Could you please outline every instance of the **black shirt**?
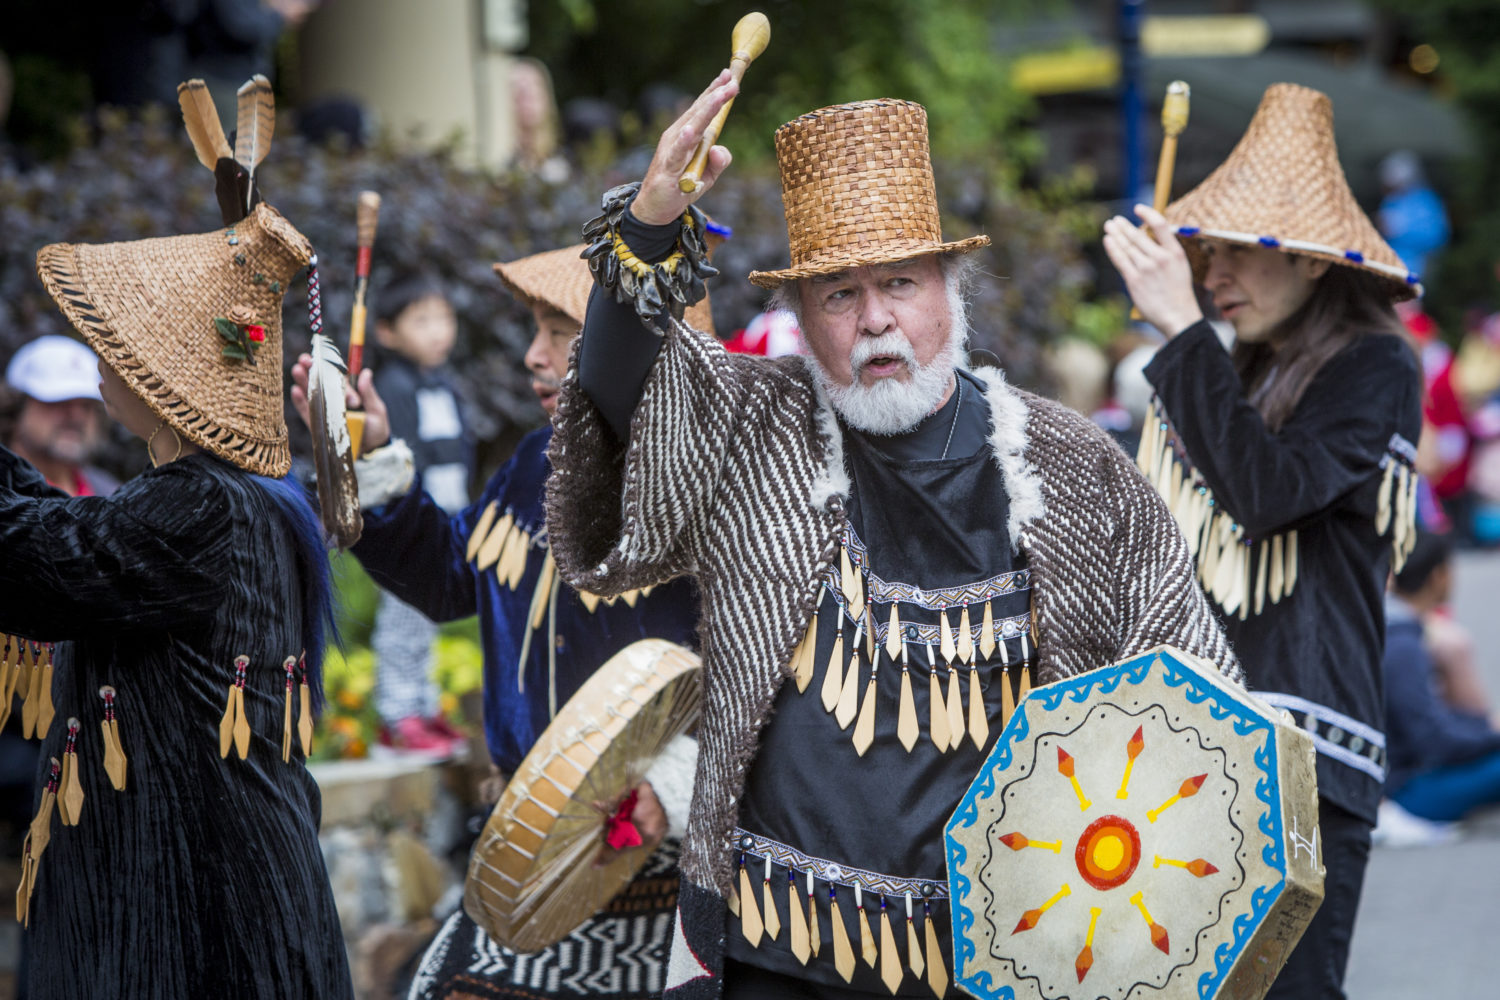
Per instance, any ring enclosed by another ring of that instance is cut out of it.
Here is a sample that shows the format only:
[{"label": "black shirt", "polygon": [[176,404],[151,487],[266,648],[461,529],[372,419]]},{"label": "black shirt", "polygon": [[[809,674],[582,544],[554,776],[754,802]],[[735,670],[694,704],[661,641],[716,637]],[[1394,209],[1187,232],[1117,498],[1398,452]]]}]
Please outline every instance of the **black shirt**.
[{"label": "black shirt", "polygon": [[1395,434],[1414,444],[1420,432],[1421,382],[1414,353],[1399,338],[1387,335],[1362,335],[1323,366],[1282,428],[1273,433],[1249,401],[1231,360],[1207,322],[1198,322],[1165,346],[1145,369],[1193,465],[1222,505],[1254,541],[1293,529],[1298,532],[1300,572],[1294,592],[1246,619],[1219,615],[1251,687],[1291,713],[1315,738],[1319,795],[1373,823],[1385,772],[1381,662],[1384,637],[1383,595],[1390,562],[1390,539],[1377,534],[1374,524],[1381,467]]}]

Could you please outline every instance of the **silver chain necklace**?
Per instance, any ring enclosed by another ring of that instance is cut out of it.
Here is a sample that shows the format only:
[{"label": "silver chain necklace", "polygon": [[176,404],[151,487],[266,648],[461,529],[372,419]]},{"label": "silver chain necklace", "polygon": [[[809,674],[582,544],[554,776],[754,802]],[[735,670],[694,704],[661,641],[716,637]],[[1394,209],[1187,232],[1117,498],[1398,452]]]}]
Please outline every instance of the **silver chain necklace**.
[{"label": "silver chain necklace", "polygon": [[946,459],[948,454],[954,432],[956,428],[957,421],[962,403],[962,393],[963,383],[962,379],[959,375],[955,374],[955,379],[958,398],[955,407],[955,412],[940,460]]}]

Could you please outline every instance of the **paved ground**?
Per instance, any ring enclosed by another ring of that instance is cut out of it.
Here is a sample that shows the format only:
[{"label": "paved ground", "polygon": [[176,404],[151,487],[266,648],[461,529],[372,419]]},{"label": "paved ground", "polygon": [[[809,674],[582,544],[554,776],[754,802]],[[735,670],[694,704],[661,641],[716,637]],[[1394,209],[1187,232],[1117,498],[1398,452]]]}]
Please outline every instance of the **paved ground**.
[{"label": "paved ground", "polygon": [[[1349,1000],[1413,1000],[1420,997],[1448,1000],[1491,1000],[1500,996],[1500,943],[1494,935],[1500,924],[1500,813],[1490,813],[1470,825],[1462,842],[1429,849],[1375,849],[1367,875],[1346,984]],[[1455,604],[1456,616],[1474,632],[1481,665],[1492,700],[1500,699],[1500,553],[1461,557]]]}]

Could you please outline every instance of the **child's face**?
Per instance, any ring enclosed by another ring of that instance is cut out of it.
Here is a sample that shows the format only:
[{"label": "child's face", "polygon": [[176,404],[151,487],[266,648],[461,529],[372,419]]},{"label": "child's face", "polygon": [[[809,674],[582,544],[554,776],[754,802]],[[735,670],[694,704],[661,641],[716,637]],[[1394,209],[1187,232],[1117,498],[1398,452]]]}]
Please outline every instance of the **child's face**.
[{"label": "child's face", "polygon": [[402,355],[421,368],[435,368],[446,362],[456,341],[457,326],[454,310],[442,295],[430,295],[412,303],[399,314],[392,323],[377,323],[377,335],[381,345]]}]

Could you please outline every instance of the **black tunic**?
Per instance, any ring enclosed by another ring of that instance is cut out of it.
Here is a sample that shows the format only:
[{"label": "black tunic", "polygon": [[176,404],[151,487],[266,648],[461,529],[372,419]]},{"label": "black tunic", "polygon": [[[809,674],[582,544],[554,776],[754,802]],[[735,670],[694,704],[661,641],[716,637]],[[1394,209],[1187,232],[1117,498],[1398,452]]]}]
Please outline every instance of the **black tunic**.
[{"label": "black tunic", "polygon": [[1293,528],[1299,532],[1300,575],[1294,592],[1242,622],[1237,616],[1219,616],[1253,690],[1271,696],[1313,732],[1320,795],[1373,824],[1384,778],[1382,653],[1384,638],[1383,594],[1390,562],[1390,539],[1377,534],[1374,525],[1382,460],[1395,434],[1414,444],[1420,432],[1421,381],[1412,350],[1392,335],[1361,336],[1322,366],[1284,427],[1273,433],[1248,401],[1234,366],[1207,322],[1199,322],[1165,346],[1145,369],[1195,467],[1223,506],[1254,540]]},{"label": "black tunic", "polygon": [[[746,782],[739,827],[823,860],[878,873],[922,880],[947,890],[943,829],[1001,730],[1001,676],[1017,685],[1023,645],[1016,634],[988,661],[975,651],[989,732],[983,751],[965,734],[958,749],[939,753],[929,736],[930,674],[926,647],[914,639],[908,644],[909,667],[920,737],[909,754],[896,733],[903,672],[882,648],[878,650],[876,738],[863,757],[821,703],[820,687],[838,627],[841,600],[836,587],[824,589],[819,605],[818,670],[805,693],[792,682],[782,686]],[[1009,506],[1004,480],[989,445],[989,412],[978,381],[961,372],[963,392],[908,433],[883,438],[843,427],[846,464],[853,476],[847,511],[857,551],[864,549],[871,572],[890,584],[905,583],[929,593],[918,600],[896,602],[904,630],[940,622],[934,591],[989,585],[993,618],[1029,621],[1030,577],[1007,532]],[[752,947],[732,923],[727,956],[732,960],[830,986],[843,986],[826,942],[832,941],[827,881],[816,881],[823,953],[803,967],[782,938]],[[842,881],[834,887],[854,949],[860,949],[854,889]],[[947,903],[941,899],[932,906],[945,963],[952,972],[951,941]],[[903,894],[885,899],[904,962],[906,902]],[[773,863],[771,881],[782,924],[786,925],[788,868]],[[885,994],[878,972],[857,961],[852,987]],[[880,896],[866,892],[863,900],[874,934],[879,937]],[[906,970],[899,995],[931,995],[931,989]],[[966,723],[970,704],[969,667],[958,669]],[[765,860],[752,854],[746,861],[758,894]],[[941,691],[946,695],[948,671],[940,652],[933,650]],[[872,616],[882,627],[888,623],[889,602],[876,601]],[[844,616],[845,661],[855,638],[854,623]],[[860,702],[864,701],[870,666],[861,653]],[[984,601],[969,604],[972,625],[979,626]],[[961,603],[947,612],[950,629],[960,625]],[[914,893],[915,926],[922,928],[922,898]]]},{"label": "black tunic", "polygon": [[[51,841],[42,855],[31,910],[31,996],[52,998],[333,998],[353,996],[344,945],[318,841],[320,794],[295,746],[290,764],[281,761],[285,657],[302,652],[302,573],[291,529],[265,487],[243,471],[206,455],[193,455],[145,473],[108,498],[64,498],[24,462],[0,448],[0,630],[42,641],[74,641],[73,663],[59,665],[53,684],[57,715],[43,743],[43,759],[62,756],[69,716],[80,719],[77,764],[85,796],[78,826],[65,826],[54,812]],[[239,653],[251,659],[243,695],[252,737],[248,760],[219,758],[219,724]],[[129,763],[125,790],[115,791],[103,768],[101,684],[115,687],[119,733]]]}]

